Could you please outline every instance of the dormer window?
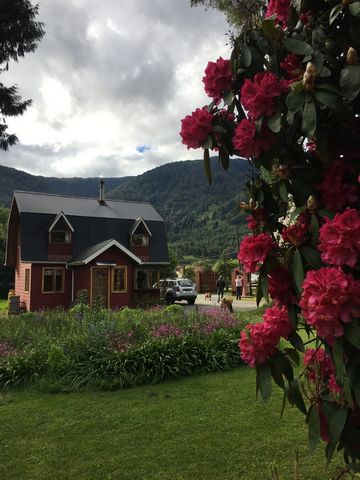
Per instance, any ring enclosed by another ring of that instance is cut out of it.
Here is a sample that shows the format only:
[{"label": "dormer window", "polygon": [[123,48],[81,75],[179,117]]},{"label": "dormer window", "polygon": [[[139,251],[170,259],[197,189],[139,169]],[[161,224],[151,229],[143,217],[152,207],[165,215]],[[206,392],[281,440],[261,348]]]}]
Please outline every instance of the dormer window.
[{"label": "dormer window", "polygon": [[71,244],[71,240],[72,234],[74,230],[70,223],[63,212],[60,212],[56,217],[49,229],[49,243],[54,244]]},{"label": "dormer window", "polygon": [[149,238],[147,235],[143,234],[136,234],[131,236],[131,246],[148,246],[149,244]]},{"label": "dormer window", "polygon": [[151,237],[151,233],[143,218],[139,217],[135,222],[130,233],[130,245],[134,247],[145,247],[149,246],[149,240]]}]

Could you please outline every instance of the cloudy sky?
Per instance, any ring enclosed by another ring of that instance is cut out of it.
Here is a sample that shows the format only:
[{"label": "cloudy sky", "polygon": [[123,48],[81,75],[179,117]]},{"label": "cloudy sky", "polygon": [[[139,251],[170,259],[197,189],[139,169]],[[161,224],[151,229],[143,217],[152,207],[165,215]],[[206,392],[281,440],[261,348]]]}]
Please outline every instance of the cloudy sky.
[{"label": "cloudy sky", "polygon": [[17,83],[23,99],[33,98],[33,103],[24,116],[9,120],[9,132],[15,132],[21,141],[7,153],[0,152],[0,164],[47,176],[98,176],[101,172],[106,176],[136,175],[162,164],[173,161],[200,158],[202,152],[185,149],[179,136],[180,120],[197,107],[210,102],[203,91],[202,77],[207,61],[229,56],[227,26],[223,15],[213,10],[206,11],[202,8],[189,8],[190,0],[41,0],[39,19],[45,23],[46,34],[35,53],[29,54],[17,63],[11,62],[9,71],[2,74],[1,81],[7,85]]}]

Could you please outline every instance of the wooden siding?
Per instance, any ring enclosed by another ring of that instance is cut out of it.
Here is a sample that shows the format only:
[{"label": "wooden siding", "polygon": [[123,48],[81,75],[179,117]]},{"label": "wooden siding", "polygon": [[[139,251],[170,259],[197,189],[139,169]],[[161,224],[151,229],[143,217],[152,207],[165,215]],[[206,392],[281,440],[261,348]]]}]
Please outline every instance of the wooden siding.
[{"label": "wooden siding", "polygon": [[[30,311],[31,307],[30,294],[32,286],[32,271],[30,263],[24,263],[20,262],[19,252],[18,254],[15,271],[15,294],[19,296],[21,304],[25,307],[27,311]],[[29,290],[27,293],[25,290],[25,270],[30,268],[30,279]],[[20,249],[17,250],[20,252]]]},{"label": "wooden siding", "polygon": [[72,255],[72,245],[70,244],[65,244],[49,243],[48,246],[48,260],[51,261],[68,261],[71,259]]},{"label": "wooden siding", "polygon": [[145,262],[149,261],[150,255],[149,250],[149,246],[131,246],[130,249],[132,253],[133,253],[139,258],[143,261]]},{"label": "wooden siding", "polygon": [[34,311],[45,308],[46,309],[50,309],[58,307],[62,307],[66,308],[70,306],[71,302],[71,271],[64,268],[64,293],[42,293],[43,269],[46,268],[61,268],[62,266],[58,264],[32,264],[31,287],[31,310]]}]

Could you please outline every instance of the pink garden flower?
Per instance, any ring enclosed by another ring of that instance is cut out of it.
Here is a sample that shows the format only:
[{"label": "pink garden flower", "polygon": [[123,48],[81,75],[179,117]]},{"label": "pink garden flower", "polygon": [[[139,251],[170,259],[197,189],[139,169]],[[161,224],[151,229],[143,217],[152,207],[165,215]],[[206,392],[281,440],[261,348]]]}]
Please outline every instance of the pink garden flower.
[{"label": "pink garden flower", "polygon": [[209,97],[213,97],[216,102],[219,102],[224,92],[230,90],[233,82],[233,77],[230,62],[229,60],[225,60],[221,57],[219,57],[216,62],[209,62],[205,70],[205,75],[202,80],[205,86],[205,91]]},{"label": "pink garden flower", "polygon": [[354,176],[354,168],[343,159],[338,159],[327,169],[322,182],[317,186],[320,193],[322,203],[327,210],[336,212],[354,204],[358,199],[358,188],[355,184],[350,184],[346,178],[348,176]]},{"label": "pink garden flower", "polygon": [[336,214],[332,221],[327,219],[325,224],[321,227],[319,237],[320,242],[319,247],[323,261],[333,265],[341,266],[346,265],[353,268],[357,264],[360,253],[360,215],[358,211],[354,209],[348,209],[341,213]]},{"label": "pink garden flower", "polygon": [[303,361],[305,366],[307,367],[306,374],[309,381],[320,386],[326,384],[331,394],[337,394],[342,391],[341,387],[337,383],[335,377],[335,367],[330,357],[328,356],[323,348],[316,349],[307,349],[305,352]]},{"label": "pink garden flower", "polygon": [[313,270],[308,272],[303,284],[303,292],[301,300],[299,304],[302,309],[302,314],[308,324],[316,328],[318,335],[324,338],[331,346],[334,342],[334,338],[344,335],[344,324],[348,323],[359,315],[360,311],[360,281],[354,280],[352,276],[346,274],[338,268],[324,267],[318,270]]},{"label": "pink garden flower", "polygon": [[266,18],[271,16],[276,15],[276,21],[284,27],[286,27],[289,19],[290,15],[291,0],[269,0],[268,7],[265,16]]},{"label": "pink garden flower", "polygon": [[279,341],[281,337],[287,338],[292,329],[288,316],[286,307],[280,308],[275,306],[266,310],[263,318],[264,322],[251,325],[241,332],[239,343],[240,355],[243,361],[253,367],[259,364],[263,364],[272,356],[276,353]]},{"label": "pink garden flower", "polygon": [[239,124],[235,130],[235,134],[233,138],[233,144],[234,148],[239,155],[246,158],[257,157],[261,154],[262,151],[268,151],[273,143],[274,139],[274,136],[266,126],[263,126],[261,133],[257,135],[255,122],[249,119],[243,119]]},{"label": "pink garden flower", "polygon": [[263,115],[268,116],[274,115],[275,107],[274,99],[289,89],[288,88],[285,83],[281,80],[272,72],[260,72],[255,75],[253,81],[249,79],[245,80],[241,89],[241,102],[251,118],[256,119]]},{"label": "pink garden flower", "polygon": [[286,269],[282,267],[278,267],[273,269],[269,275],[268,283],[269,295],[277,304],[282,305],[287,305],[296,302],[296,296],[292,284],[292,280],[290,275]]},{"label": "pink garden flower", "polygon": [[274,249],[278,246],[273,239],[267,234],[263,233],[255,236],[245,236],[241,242],[239,251],[238,258],[243,265],[246,273],[253,272],[259,270],[260,264],[264,262],[270,250]]},{"label": "pink garden flower", "polygon": [[181,128],[180,134],[182,138],[182,143],[186,145],[188,149],[193,148],[195,149],[201,147],[202,144],[206,139],[211,131],[212,127],[212,120],[213,118],[206,108],[197,108],[191,115],[187,115],[184,119],[181,120],[182,127]]}]

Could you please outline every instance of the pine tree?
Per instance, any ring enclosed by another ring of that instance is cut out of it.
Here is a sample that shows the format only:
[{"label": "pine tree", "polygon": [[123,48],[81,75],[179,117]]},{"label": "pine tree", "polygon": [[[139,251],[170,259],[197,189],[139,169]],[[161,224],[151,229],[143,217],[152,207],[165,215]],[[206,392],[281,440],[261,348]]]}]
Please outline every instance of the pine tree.
[{"label": "pine tree", "polygon": [[[26,53],[33,52],[37,47],[38,43],[44,35],[43,23],[35,21],[38,14],[38,5],[32,5],[29,0],[0,0],[0,74],[6,72],[9,68],[9,60],[18,61],[19,57],[23,57]],[[31,103],[31,99],[23,101],[21,97],[18,93],[18,88],[16,85],[6,86],[0,81],[0,113],[1,117],[0,126],[0,149],[7,150],[10,146],[15,144],[18,140],[16,135],[7,133],[8,126],[6,122],[6,117],[22,115]]]}]

